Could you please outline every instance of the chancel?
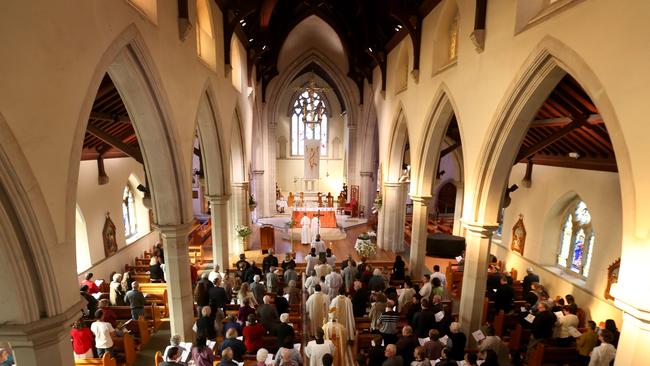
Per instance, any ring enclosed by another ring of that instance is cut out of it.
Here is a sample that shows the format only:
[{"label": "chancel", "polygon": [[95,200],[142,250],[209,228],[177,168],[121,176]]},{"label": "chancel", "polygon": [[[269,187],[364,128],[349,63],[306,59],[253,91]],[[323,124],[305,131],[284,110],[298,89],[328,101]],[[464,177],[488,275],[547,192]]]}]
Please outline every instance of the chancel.
[{"label": "chancel", "polygon": [[644,276],[650,254],[650,169],[646,105],[650,99],[649,1],[575,0],[387,0],[381,1],[65,0],[53,2],[5,1],[0,16],[0,234],[3,298],[0,302],[0,365],[229,365],[416,365],[483,362],[502,365],[581,364],[588,365],[645,365],[650,357],[650,284]]}]

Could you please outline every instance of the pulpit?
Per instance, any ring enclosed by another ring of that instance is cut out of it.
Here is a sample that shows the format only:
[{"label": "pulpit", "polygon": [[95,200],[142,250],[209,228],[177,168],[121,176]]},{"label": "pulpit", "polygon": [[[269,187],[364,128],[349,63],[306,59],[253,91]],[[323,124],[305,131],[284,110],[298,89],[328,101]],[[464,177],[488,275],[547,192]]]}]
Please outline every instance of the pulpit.
[{"label": "pulpit", "polygon": [[269,248],[275,249],[274,231],[274,227],[270,225],[265,225],[260,228],[260,237],[261,249],[263,253],[267,253]]}]

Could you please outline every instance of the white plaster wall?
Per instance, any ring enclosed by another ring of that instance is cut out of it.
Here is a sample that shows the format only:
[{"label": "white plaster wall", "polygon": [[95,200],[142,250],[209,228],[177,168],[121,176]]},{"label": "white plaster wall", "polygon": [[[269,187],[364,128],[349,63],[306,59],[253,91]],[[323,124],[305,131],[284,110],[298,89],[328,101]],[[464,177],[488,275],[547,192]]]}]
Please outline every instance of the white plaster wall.
[{"label": "white plaster wall", "polygon": [[[97,161],[82,161],[80,165],[77,192],[77,202],[85,218],[90,251],[91,263],[94,264],[104,259],[105,255],[102,234],[105,218],[104,214],[108,211],[116,229],[116,238],[118,250],[126,246],[124,223],[122,217],[122,203],[123,191],[131,175],[135,176],[139,185],[144,179],[144,171],[142,165],[131,158],[120,158],[116,159],[105,159],[104,164],[109,180],[108,184],[98,186],[97,179]],[[138,186],[132,182],[137,226],[137,236],[130,238],[128,246],[137,237],[144,236],[150,232],[150,227],[148,210],[142,204],[143,193],[134,188]],[[115,263],[123,268],[125,263]]]},{"label": "white plaster wall", "polygon": [[[508,184],[518,184],[520,188],[511,194],[512,203],[505,211],[503,227],[502,245],[493,245],[492,251],[498,258],[506,263],[507,270],[516,268],[522,280],[527,267],[532,266],[540,276],[542,284],[547,287],[551,296],[574,294],[580,306],[590,310],[592,317],[597,323],[612,317],[620,323],[622,312],[614,307],[612,302],[604,299],[604,293],[607,281],[607,267],[621,255],[621,208],[620,191],[617,173],[603,172],[543,166],[534,166],[532,184],[531,188],[524,188],[520,183],[525,173],[526,164],[517,164],[513,167]],[[587,205],[592,217],[592,228],[596,234],[589,276],[584,282],[581,278],[561,271],[555,266],[561,233],[561,225],[567,205],[571,199],[567,199],[567,193],[576,193]],[[527,234],[523,257],[509,250],[512,237],[512,228],[522,213]]]}]

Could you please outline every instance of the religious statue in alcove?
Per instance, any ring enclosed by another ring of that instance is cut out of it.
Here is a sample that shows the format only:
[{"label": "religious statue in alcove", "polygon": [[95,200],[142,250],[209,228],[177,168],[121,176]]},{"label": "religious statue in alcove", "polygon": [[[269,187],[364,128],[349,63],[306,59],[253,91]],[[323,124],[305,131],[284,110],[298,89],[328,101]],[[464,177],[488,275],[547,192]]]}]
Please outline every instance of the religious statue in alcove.
[{"label": "religious statue in alcove", "polygon": [[103,240],[105,252],[105,256],[108,257],[116,253],[117,251],[116,234],[116,230],[115,226],[110,217],[110,213],[106,211],[106,217],[102,233]]},{"label": "religious statue in alcove", "polygon": [[512,232],[512,237],[511,250],[517,252],[522,255],[523,255],[525,243],[526,235],[526,230],[523,221],[523,216],[521,213],[517,222],[513,227]]},{"label": "religious statue in alcove", "polygon": [[604,296],[605,298],[613,301],[615,299],[611,292],[612,285],[618,282],[618,278],[621,258],[617,258],[608,268],[607,280],[607,284]]}]

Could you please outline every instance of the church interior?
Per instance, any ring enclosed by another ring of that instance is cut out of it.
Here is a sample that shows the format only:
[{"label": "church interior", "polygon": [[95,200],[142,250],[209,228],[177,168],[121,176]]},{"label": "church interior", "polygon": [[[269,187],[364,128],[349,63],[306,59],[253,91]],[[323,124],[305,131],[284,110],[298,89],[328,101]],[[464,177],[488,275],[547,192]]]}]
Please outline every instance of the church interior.
[{"label": "church interior", "polygon": [[[418,349],[403,346],[421,327],[414,316],[422,298],[439,306],[450,360],[463,361],[463,357],[486,358],[485,365],[610,365],[595,355],[616,350],[612,365],[646,365],[650,352],[650,282],[642,279],[650,255],[650,147],[643,136],[650,133],[644,108],[650,100],[650,1],[628,0],[112,0],[6,1],[0,14],[0,283],[6,294],[0,299],[0,365],[174,365],[169,336],[177,335],[193,361],[196,352],[215,354],[208,365],[330,365],[317,351],[321,326],[327,341],[339,347],[332,355],[335,365],[409,365]],[[249,282],[258,318],[238,318],[246,354],[222,345],[236,342],[224,328],[245,306],[241,299]],[[536,333],[538,305],[554,311],[555,332],[576,316],[575,334],[547,340]],[[497,335],[507,347],[505,361],[491,364],[475,331]],[[108,312],[115,316],[118,332],[107,338],[95,332]],[[592,321],[600,335],[585,355],[582,349]],[[277,337],[280,327],[291,324],[291,342],[287,349]],[[262,320],[266,333],[253,341],[247,330]],[[458,359],[451,358],[459,331],[466,337]],[[211,319],[212,337],[204,337],[199,325],[203,318]],[[277,318],[270,329],[263,306],[271,305]],[[142,304],[124,298],[141,287]],[[429,333],[417,339],[424,350],[434,341]],[[388,327],[386,314],[396,314],[398,331]],[[85,328],[89,344],[81,352],[78,338]],[[504,285],[514,294],[501,308]],[[351,307],[365,293],[360,316]],[[228,289],[225,303],[211,287]],[[331,311],[320,312],[316,301],[325,301]],[[437,303],[429,285],[442,294]],[[295,300],[286,290],[297,286]],[[381,348],[382,361],[371,358]],[[372,338],[384,336],[381,347]]]}]

